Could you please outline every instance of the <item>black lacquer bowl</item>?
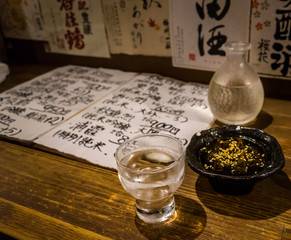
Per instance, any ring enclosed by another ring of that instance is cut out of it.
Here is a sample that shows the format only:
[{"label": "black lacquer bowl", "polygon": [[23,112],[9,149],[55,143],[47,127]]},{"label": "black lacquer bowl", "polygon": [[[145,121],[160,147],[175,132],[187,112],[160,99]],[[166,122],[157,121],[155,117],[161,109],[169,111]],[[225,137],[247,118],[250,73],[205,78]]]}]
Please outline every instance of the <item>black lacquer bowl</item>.
[{"label": "black lacquer bowl", "polygon": [[[196,133],[192,138],[186,150],[186,160],[191,169],[197,173],[207,177],[214,190],[222,194],[240,195],[250,193],[257,182],[273,174],[283,168],[285,163],[284,155],[280,146],[276,139],[272,136],[258,129],[244,127],[233,125],[228,125],[228,126],[213,128]],[[265,163],[263,169],[262,169],[256,173],[245,175],[236,175],[217,173],[205,169],[202,163],[201,154],[199,154],[199,150],[204,147],[210,147],[218,139],[241,138],[247,144],[253,146],[265,155]]]}]

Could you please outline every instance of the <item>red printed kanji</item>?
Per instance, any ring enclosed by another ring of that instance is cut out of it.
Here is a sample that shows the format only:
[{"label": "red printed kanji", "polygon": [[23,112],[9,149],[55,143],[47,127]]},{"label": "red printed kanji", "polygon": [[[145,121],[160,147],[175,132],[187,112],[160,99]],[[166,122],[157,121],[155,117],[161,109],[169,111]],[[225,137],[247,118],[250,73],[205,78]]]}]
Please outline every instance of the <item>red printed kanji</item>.
[{"label": "red printed kanji", "polygon": [[82,0],[79,0],[78,3],[78,10],[88,10],[88,7],[86,7],[86,1]]},{"label": "red printed kanji", "polygon": [[66,27],[71,27],[78,26],[78,23],[76,22],[76,18],[74,13],[72,12],[66,12]]},{"label": "red printed kanji", "polygon": [[73,8],[73,1],[75,0],[58,0],[56,1],[61,2],[60,10],[71,11]]},{"label": "red printed kanji", "polygon": [[66,39],[69,46],[69,49],[72,49],[74,47],[78,49],[83,49],[85,46],[85,44],[83,40],[84,38],[84,36],[77,27],[75,27],[75,31],[73,32],[69,30],[67,30],[67,33],[65,35],[65,39]]}]

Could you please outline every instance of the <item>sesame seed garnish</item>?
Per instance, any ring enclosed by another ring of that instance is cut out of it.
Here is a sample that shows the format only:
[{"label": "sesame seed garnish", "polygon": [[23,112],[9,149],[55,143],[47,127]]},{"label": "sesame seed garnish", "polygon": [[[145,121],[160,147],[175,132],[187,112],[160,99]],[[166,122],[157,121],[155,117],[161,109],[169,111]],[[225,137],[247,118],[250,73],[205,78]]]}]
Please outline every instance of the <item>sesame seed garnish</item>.
[{"label": "sesame seed garnish", "polygon": [[204,167],[206,170],[210,169],[214,172],[236,175],[257,174],[264,166],[264,160],[265,155],[260,153],[257,149],[252,146],[245,143],[241,137],[239,138],[230,138],[225,140],[219,139],[216,142],[211,148],[207,147],[200,148],[200,156],[203,162]]}]

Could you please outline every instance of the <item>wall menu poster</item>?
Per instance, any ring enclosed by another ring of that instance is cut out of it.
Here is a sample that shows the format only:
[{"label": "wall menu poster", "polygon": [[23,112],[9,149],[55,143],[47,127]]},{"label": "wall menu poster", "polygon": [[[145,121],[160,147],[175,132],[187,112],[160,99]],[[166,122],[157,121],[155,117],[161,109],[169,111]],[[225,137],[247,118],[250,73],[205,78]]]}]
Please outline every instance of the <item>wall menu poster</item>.
[{"label": "wall menu poster", "polygon": [[249,61],[260,75],[286,79],[290,79],[291,69],[290,59],[291,53],[291,47],[290,43],[291,37],[290,18],[291,10],[291,5],[290,1],[282,0],[226,0],[222,1],[210,0],[184,0],[182,5],[179,0],[170,0],[170,7],[171,40],[172,44],[172,61],[174,66],[215,71],[225,59],[225,52],[223,49],[223,44],[230,41],[243,41],[250,42],[252,46],[249,56]]},{"label": "wall menu poster", "polygon": [[169,16],[168,9],[169,7],[168,0],[144,1],[109,0],[102,1],[109,46],[111,54],[118,54],[122,53],[127,54],[136,54],[158,56],[171,56]]},{"label": "wall menu poster", "polygon": [[88,56],[109,58],[110,56],[105,29],[101,0],[65,1],[52,1],[40,0],[47,31],[49,44],[51,52],[66,54],[70,54]]},{"label": "wall menu poster", "polygon": [[291,2],[289,1],[278,0],[274,1],[266,0],[253,0],[252,4],[251,39],[252,48],[250,58],[250,62],[262,76],[267,76],[274,77],[274,76],[286,79],[291,79],[291,46],[290,42],[291,38]]},{"label": "wall menu poster", "polygon": [[44,22],[39,1],[38,0],[22,1],[14,1],[9,0],[0,2],[0,13],[2,30],[5,37],[10,38],[24,39],[33,40],[45,40],[47,39]]},{"label": "wall menu poster", "polygon": [[[192,0],[184,0],[182,5],[180,0],[170,0],[170,7],[171,40],[172,44],[172,62],[174,66],[181,67],[208,70],[213,71],[224,61],[225,51],[221,48],[226,41],[248,41],[249,35],[249,19],[250,5],[249,1],[242,0],[210,1],[200,0],[196,1]],[[244,14],[240,15],[242,11]]]}]

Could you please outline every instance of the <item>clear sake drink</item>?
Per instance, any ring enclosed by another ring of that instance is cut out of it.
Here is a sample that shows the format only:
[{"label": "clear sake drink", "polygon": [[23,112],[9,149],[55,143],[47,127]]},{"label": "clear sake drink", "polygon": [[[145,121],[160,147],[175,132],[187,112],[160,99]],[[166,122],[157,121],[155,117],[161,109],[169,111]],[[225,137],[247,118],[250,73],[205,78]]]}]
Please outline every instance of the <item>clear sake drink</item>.
[{"label": "clear sake drink", "polygon": [[117,153],[117,158],[122,157],[117,162],[119,177],[121,183],[124,189],[136,199],[136,210],[138,217],[139,217],[146,222],[159,222],[167,220],[174,214],[175,208],[174,193],[179,187],[184,179],[185,161],[184,152],[180,142],[177,140],[168,136],[158,135],[151,136],[146,135],[137,140],[139,140],[143,143],[148,142],[142,146],[138,144],[138,147],[124,152],[124,154],[120,154],[121,148],[118,156],[118,150]]}]

